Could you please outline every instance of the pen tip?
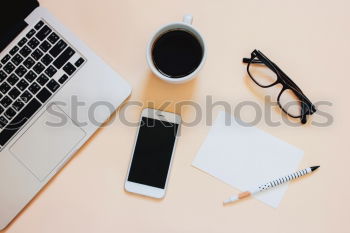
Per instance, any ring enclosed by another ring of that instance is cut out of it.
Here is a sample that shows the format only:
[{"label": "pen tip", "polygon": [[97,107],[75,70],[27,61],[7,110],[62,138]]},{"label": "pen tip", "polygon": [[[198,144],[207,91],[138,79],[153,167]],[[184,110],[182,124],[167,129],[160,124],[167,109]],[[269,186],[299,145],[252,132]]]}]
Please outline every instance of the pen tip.
[{"label": "pen tip", "polygon": [[312,168],[311,166],[311,171],[314,171],[320,167],[321,166],[313,166]]}]

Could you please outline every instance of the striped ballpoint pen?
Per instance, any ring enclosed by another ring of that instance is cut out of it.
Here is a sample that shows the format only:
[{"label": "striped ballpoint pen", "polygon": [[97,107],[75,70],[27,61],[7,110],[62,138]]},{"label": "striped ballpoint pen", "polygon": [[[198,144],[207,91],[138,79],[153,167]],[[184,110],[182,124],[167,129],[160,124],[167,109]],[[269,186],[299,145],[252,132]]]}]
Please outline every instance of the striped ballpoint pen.
[{"label": "striped ballpoint pen", "polygon": [[240,193],[239,195],[235,195],[224,201],[224,205],[225,204],[248,197],[255,194],[274,187],[282,184],[300,177],[305,175],[311,173],[320,167],[321,166],[314,166],[296,172],[291,174],[274,180],[259,186],[254,189]]}]

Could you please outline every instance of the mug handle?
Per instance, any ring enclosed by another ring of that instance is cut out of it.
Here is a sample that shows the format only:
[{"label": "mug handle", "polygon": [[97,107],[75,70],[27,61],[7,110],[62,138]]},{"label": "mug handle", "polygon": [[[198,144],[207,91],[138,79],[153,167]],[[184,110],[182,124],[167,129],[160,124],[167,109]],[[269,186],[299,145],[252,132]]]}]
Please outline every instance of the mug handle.
[{"label": "mug handle", "polygon": [[193,20],[193,16],[189,14],[187,14],[183,16],[183,22],[187,24],[191,25]]}]

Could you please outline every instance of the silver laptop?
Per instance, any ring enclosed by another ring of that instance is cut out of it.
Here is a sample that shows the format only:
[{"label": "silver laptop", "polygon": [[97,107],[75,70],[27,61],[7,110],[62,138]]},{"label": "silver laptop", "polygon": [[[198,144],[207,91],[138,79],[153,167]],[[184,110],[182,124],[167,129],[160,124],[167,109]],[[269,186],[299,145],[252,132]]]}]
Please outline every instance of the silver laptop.
[{"label": "silver laptop", "polygon": [[39,6],[38,0],[3,0],[1,4],[1,11],[7,12],[6,17],[2,15],[0,19],[0,230],[5,228],[72,156],[89,138],[111,114],[131,93],[131,88],[125,81],[61,24],[46,10]]}]

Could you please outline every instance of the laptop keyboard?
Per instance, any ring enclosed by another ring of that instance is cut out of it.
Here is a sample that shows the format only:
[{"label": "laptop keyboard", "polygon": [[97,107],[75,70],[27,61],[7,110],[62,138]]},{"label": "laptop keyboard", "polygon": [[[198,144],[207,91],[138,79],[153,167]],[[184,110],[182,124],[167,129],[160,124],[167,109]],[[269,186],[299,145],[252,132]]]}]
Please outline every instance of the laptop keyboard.
[{"label": "laptop keyboard", "polygon": [[85,63],[85,59],[48,25],[40,20],[35,26],[28,31],[24,37],[19,40],[17,44],[12,47],[7,54],[0,58],[0,150],[25,124],[47,101],[55,95],[62,86],[66,84],[69,80]]}]

